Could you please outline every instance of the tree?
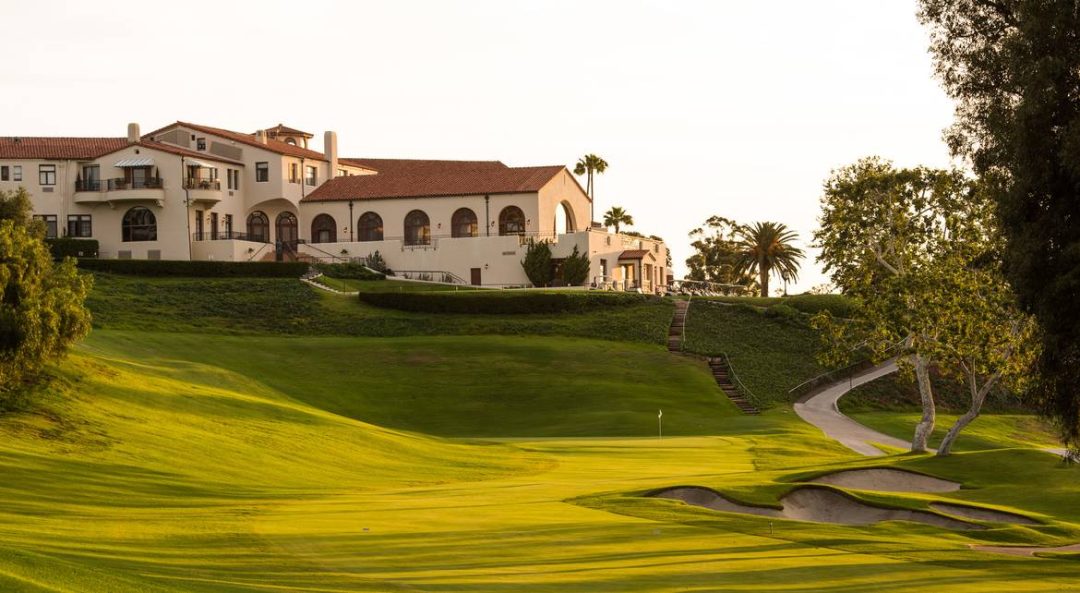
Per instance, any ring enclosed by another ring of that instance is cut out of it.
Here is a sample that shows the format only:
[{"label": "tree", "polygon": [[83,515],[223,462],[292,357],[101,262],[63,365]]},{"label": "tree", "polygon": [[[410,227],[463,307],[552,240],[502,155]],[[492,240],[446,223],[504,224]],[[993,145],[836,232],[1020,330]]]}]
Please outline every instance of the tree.
[{"label": "tree", "polygon": [[535,287],[545,287],[549,286],[553,278],[552,260],[550,247],[546,241],[537,242],[531,238],[528,241],[526,254],[521,263],[528,278]]},{"label": "tree", "polygon": [[588,280],[590,268],[589,258],[585,255],[581,254],[576,244],[570,256],[564,259],[562,266],[562,273],[563,279],[568,286],[581,286]]},{"label": "tree", "polygon": [[784,282],[792,282],[797,280],[800,263],[804,256],[803,251],[791,244],[797,239],[797,233],[788,229],[785,224],[770,222],[760,222],[740,227],[736,232],[738,239],[736,246],[735,270],[737,274],[757,274],[761,297],[768,297],[769,277],[775,272]]},{"label": "tree", "polygon": [[929,29],[937,73],[949,95],[957,101],[955,124],[945,134],[954,155],[966,157],[991,192],[997,219],[1005,240],[1004,269],[1021,307],[1038,319],[1042,345],[1036,381],[1031,393],[1046,415],[1058,422],[1064,440],[1075,452],[1080,446],[1080,334],[1080,302],[1075,297],[1080,288],[1080,216],[1080,0],[1033,1],[1009,0],[920,0],[919,18]]},{"label": "tree", "polygon": [[622,207],[611,207],[604,215],[604,226],[615,226],[615,233],[618,234],[622,225],[632,226],[634,223],[633,219]]},{"label": "tree", "polygon": [[737,272],[736,267],[738,237],[737,232],[741,227],[736,221],[720,216],[711,216],[702,226],[692,230],[689,235],[694,253],[686,261],[688,271],[687,278],[691,280],[710,282],[728,285],[739,285],[751,289],[757,286],[753,275]]},{"label": "tree", "polygon": [[591,206],[591,220],[595,220],[594,174],[602,174],[606,171],[608,164],[605,160],[598,156],[590,153],[585,155],[576,163],[574,171],[576,175],[587,175],[587,179],[586,192],[589,198]]},{"label": "tree", "polygon": [[827,313],[816,316],[812,324],[823,331],[827,344],[823,362],[839,363],[857,349],[868,350],[876,361],[896,355],[904,373],[915,375],[923,411],[912,441],[912,451],[924,452],[936,420],[934,397],[930,382],[930,366],[935,365],[945,376],[968,383],[972,396],[972,407],[954,426],[939,453],[948,454],[957,435],[979,412],[987,394],[999,381],[1017,383],[1023,378],[1030,356],[1031,323],[1010,297],[1000,270],[999,235],[991,217],[987,193],[958,172],[919,168],[898,170],[882,159],[868,158],[835,173],[826,183],[822,202],[823,212],[814,243],[823,250],[819,258],[837,286],[859,304],[853,320],[835,320]]},{"label": "tree", "polygon": [[42,239],[44,227],[29,218],[29,201],[23,189],[12,193],[0,192],[0,305],[0,396],[18,388],[34,378],[47,363],[62,357],[70,345],[87,334],[90,328],[90,314],[83,304],[90,285],[90,279],[79,275],[72,258],[55,265]]}]

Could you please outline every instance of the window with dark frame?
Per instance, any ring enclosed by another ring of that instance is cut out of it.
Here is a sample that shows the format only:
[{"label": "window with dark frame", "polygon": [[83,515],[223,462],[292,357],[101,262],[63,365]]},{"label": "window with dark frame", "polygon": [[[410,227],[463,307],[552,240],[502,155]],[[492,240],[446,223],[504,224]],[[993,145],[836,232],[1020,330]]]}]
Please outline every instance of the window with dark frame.
[{"label": "window with dark frame", "polygon": [[56,183],[56,165],[39,165],[39,185],[44,186],[54,186]]},{"label": "window with dark frame", "polygon": [[299,170],[299,165],[296,163],[290,163],[290,168],[289,181],[292,183],[300,183]]},{"label": "window with dark frame", "polygon": [[206,138],[202,137],[204,138],[198,138],[196,142],[197,150],[202,151],[206,150]]},{"label": "window with dark frame", "polygon": [[148,241],[157,241],[156,224],[156,217],[148,208],[136,206],[127,211],[122,220],[122,242]]},{"label": "window with dark frame", "polygon": [[9,166],[0,166],[0,181],[9,181]]},{"label": "window with dark frame", "polygon": [[68,215],[67,226],[67,236],[72,237],[81,238],[92,237],[92,219],[90,214],[83,214],[81,215]]},{"label": "window with dark frame", "polygon": [[306,185],[311,186],[315,186],[317,183],[317,168],[314,166],[306,166],[305,173],[305,181]]},{"label": "window with dark frame", "polygon": [[380,241],[384,240],[383,223],[382,219],[376,212],[366,212],[360,217],[358,226],[359,228],[359,241]]},{"label": "window with dark frame", "polygon": [[224,214],[224,239],[233,239],[233,214]]},{"label": "window with dark frame", "polygon": [[53,239],[58,238],[58,232],[57,215],[33,215],[33,219],[42,221],[46,228],[46,239]]},{"label": "window with dark frame", "polygon": [[269,162],[257,162],[255,166],[256,166],[256,182],[269,182]]},{"label": "window with dark frame", "polygon": [[14,165],[12,171],[12,181],[22,181],[22,166]]}]

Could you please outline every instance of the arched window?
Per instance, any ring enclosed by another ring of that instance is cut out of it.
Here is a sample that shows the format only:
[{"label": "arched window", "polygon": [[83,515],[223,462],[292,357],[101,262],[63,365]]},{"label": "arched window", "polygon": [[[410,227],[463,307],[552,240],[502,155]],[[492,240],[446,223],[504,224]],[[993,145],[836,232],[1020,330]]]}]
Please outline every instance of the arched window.
[{"label": "arched window", "polygon": [[413,210],[407,214],[404,221],[405,235],[405,245],[426,245],[430,244],[430,223],[428,215],[422,211],[418,210]]},{"label": "arched window", "polygon": [[383,222],[380,216],[376,213],[369,211],[360,216],[358,223],[359,235],[359,241],[382,241],[384,237],[383,226]]},{"label": "arched window", "polygon": [[156,217],[150,210],[144,207],[134,207],[127,211],[122,220],[122,242],[147,241],[157,241],[156,224]]},{"label": "arched window", "polygon": [[247,218],[247,232],[249,241],[261,242],[265,243],[269,242],[269,220],[266,214],[261,211],[253,211]]},{"label": "arched window", "polygon": [[286,244],[293,244],[297,242],[298,238],[298,222],[295,214],[286,211],[279,214],[276,219],[276,239]]},{"label": "arched window", "polygon": [[526,221],[523,211],[519,208],[515,206],[508,206],[502,210],[499,216],[499,235],[522,235],[525,233]]},{"label": "arched window", "polygon": [[471,209],[465,208],[461,208],[453,213],[451,224],[451,229],[452,237],[474,237],[478,236],[478,226],[476,214]]},{"label": "arched window", "polygon": [[329,214],[319,214],[312,220],[311,235],[312,243],[329,243],[336,242],[336,222]]}]

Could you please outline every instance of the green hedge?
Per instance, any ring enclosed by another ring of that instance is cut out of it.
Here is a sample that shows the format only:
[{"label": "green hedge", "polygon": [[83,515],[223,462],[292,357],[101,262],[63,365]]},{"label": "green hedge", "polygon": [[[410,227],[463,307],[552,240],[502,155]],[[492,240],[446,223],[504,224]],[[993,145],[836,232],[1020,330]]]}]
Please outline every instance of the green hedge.
[{"label": "green hedge", "polygon": [[65,257],[88,258],[97,258],[99,251],[99,241],[92,239],[88,239],[68,238],[62,238],[46,239],[45,241],[49,248],[53,257],[57,259],[61,259]]},{"label": "green hedge", "polygon": [[386,278],[385,274],[372,271],[362,264],[356,263],[318,263],[314,265],[315,269],[330,278],[343,279],[368,280],[383,280]]},{"label": "green hedge", "polygon": [[628,306],[644,303],[657,298],[638,294],[622,294],[579,292],[556,293],[544,292],[465,291],[461,292],[360,292],[358,296],[361,302],[380,307],[413,312],[433,313],[488,314],[544,314],[568,312],[582,312],[606,308]]},{"label": "green hedge", "polygon": [[308,269],[308,264],[303,262],[236,262],[212,261],[137,260],[101,259],[80,259],[78,264],[81,269],[91,271],[142,276],[161,277],[171,276],[178,277],[301,277]]},{"label": "green hedge", "polygon": [[826,309],[837,317],[848,318],[852,316],[856,305],[852,299],[843,295],[833,294],[816,295],[810,294],[801,294],[784,297],[744,297],[728,296],[706,297],[694,297],[695,300],[706,300],[736,304],[742,304],[757,307],[770,307],[778,305],[783,305],[808,314],[815,314]]}]

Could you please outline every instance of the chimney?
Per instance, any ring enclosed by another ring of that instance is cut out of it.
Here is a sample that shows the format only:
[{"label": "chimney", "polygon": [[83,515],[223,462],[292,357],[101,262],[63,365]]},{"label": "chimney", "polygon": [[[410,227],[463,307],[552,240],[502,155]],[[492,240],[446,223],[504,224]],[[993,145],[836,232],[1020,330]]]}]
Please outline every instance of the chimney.
[{"label": "chimney", "polygon": [[256,130],[255,137],[257,142],[261,144],[267,144],[267,135],[265,130]]},{"label": "chimney", "polygon": [[328,178],[333,178],[337,176],[338,172],[338,158],[337,137],[335,132],[326,130],[324,138],[324,151],[326,159],[329,161],[329,173]]},{"label": "chimney", "polygon": [[129,144],[135,144],[139,142],[141,138],[140,131],[140,127],[138,123],[129,123],[127,129],[127,137]]}]

